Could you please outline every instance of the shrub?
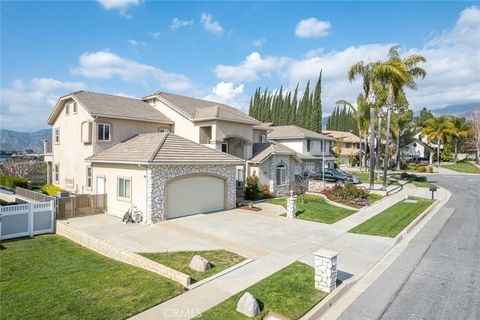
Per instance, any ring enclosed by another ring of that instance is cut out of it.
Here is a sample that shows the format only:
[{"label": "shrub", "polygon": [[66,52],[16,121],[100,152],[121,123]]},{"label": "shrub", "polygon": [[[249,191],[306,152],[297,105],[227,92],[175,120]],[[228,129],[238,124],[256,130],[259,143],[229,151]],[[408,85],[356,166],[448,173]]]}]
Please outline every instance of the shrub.
[{"label": "shrub", "polygon": [[250,200],[254,200],[258,199],[261,193],[261,191],[258,184],[258,177],[254,175],[252,176],[247,177],[246,182],[245,195],[245,199]]},{"label": "shrub", "polygon": [[41,190],[44,194],[55,197],[59,191],[65,191],[65,190],[61,188],[54,185],[46,185],[41,187]]},{"label": "shrub", "polygon": [[359,188],[351,184],[348,184],[343,186],[339,184],[335,184],[334,186],[329,188],[325,188],[322,192],[328,198],[335,201],[349,205],[362,206],[369,205],[368,197],[369,195],[369,191],[364,189]]},{"label": "shrub", "polygon": [[0,178],[0,185],[2,185],[11,188],[19,187],[24,188],[28,188],[28,183],[29,183],[28,179],[16,176],[7,176],[1,175]]},{"label": "shrub", "polygon": [[270,186],[267,184],[264,184],[260,185],[260,190],[262,198],[271,198],[272,196],[271,192],[270,191]]},{"label": "shrub", "polygon": [[424,166],[419,166],[415,169],[419,172],[423,172],[422,173],[426,172],[426,167]]}]

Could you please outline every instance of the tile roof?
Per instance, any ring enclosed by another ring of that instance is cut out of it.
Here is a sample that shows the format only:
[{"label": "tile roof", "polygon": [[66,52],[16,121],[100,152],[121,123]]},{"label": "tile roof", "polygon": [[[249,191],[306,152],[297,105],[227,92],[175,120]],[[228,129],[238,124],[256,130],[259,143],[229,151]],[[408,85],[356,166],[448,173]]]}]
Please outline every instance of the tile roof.
[{"label": "tile roof", "polygon": [[269,157],[274,154],[290,155],[298,157],[298,153],[293,150],[279,143],[272,141],[265,143],[254,143],[253,146],[252,157],[248,162],[257,163],[261,163]]},{"label": "tile roof", "polygon": [[116,144],[86,159],[87,161],[96,162],[131,163],[179,163],[230,163],[235,164],[244,162],[244,160],[233,156],[196,143],[171,133],[166,132],[164,133],[160,132],[158,133],[146,133],[137,135],[125,141]]},{"label": "tile roof", "polygon": [[275,126],[269,127],[273,130],[268,133],[268,139],[301,139],[308,138],[315,139],[336,140],[329,136],[318,133],[304,128],[293,125],[289,125],[287,126]]},{"label": "tile roof", "polygon": [[211,119],[218,119],[228,121],[247,123],[257,125],[261,123],[252,117],[235,108],[222,103],[173,94],[162,92],[158,92],[147,97],[155,96],[156,96],[190,120],[195,121],[199,121]]},{"label": "tile roof", "polygon": [[80,91],[72,94],[91,115],[124,117],[130,119],[135,119],[165,122],[173,122],[171,120],[159,111],[149,104],[143,101],[138,99],[86,91]]},{"label": "tile roof", "polygon": [[356,135],[350,132],[336,131],[329,130],[325,130],[322,132],[336,139],[343,138],[343,142],[352,143],[358,143],[360,142],[360,138]]},{"label": "tile roof", "polygon": [[149,104],[143,101],[138,99],[88,91],[77,91],[79,92],[74,92],[61,98],[53,110],[47,122],[49,124],[53,124],[56,118],[62,109],[64,102],[71,98],[77,101],[80,105],[84,107],[87,112],[93,116],[98,116],[145,121],[167,123],[173,123],[173,121]]}]

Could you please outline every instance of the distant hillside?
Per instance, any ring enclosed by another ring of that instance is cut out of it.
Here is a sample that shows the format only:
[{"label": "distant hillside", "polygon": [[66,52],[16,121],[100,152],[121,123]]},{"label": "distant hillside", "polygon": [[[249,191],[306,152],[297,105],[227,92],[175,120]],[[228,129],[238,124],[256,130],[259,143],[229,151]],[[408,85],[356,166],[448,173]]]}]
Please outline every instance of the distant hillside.
[{"label": "distant hillside", "polygon": [[435,115],[452,115],[468,117],[471,111],[476,108],[480,108],[480,102],[475,102],[473,103],[469,103],[450,105],[437,109],[431,110],[434,114]]},{"label": "distant hillside", "polygon": [[10,130],[0,129],[0,150],[5,151],[24,151],[28,149],[31,149],[36,152],[43,152],[43,139],[51,139],[51,129],[46,129],[35,132],[30,133],[24,132],[19,132]]}]

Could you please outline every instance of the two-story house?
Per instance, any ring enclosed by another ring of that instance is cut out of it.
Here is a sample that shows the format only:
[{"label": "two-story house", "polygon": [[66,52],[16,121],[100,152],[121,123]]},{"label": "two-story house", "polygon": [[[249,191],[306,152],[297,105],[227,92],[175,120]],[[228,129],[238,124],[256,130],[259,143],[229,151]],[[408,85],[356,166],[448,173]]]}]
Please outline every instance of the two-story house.
[{"label": "two-story house", "polygon": [[[248,161],[259,155],[253,152],[255,143],[265,142],[268,128],[237,109],[220,103],[160,92],[146,96],[142,100],[84,91],[78,91],[60,98],[47,121],[52,127],[52,142],[46,144],[45,160],[48,166],[49,182],[74,193],[107,194],[107,209],[110,214],[121,216],[132,206],[143,212],[145,221],[153,222],[186,215],[236,207],[236,188],[243,185],[247,166],[256,167],[260,163]],[[294,170],[288,164],[284,170]]]},{"label": "two-story house", "polygon": [[293,125],[286,126],[271,126],[271,130],[268,134],[268,139],[284,146],[296,152],[301,162],[297,163],[295,173],[299,174],[303,172],[319,172],[322,167],[333,167],[334,163],[336,159],[334,155],[331,151],[331,147],[335,144],[335,139],[329,136],[322,134],[303,128]]},{"label": "two-story house", "polygon": [[340,166],[352,166],[355,164],[359,164],[360,160],[360,145],[362,142],[360,138],[356,135],[351,132],[338,131],[328,130],[324,130],[323,133],[336,139],[335,145],[340,151],[337,156],[340,160]]}]

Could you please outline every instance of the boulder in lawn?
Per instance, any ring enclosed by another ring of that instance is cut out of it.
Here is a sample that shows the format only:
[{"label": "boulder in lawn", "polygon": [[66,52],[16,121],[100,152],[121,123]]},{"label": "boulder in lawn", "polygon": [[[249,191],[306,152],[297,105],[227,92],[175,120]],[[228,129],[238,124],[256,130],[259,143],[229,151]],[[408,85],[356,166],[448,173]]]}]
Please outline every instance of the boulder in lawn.
[{"label": "boulder in lawn", "polygon": [[257,316],[260,312],[260,309],[258,303],[256,299],[251,293],[247,292],[245,292],[243,296],[240,299],[237,305],[236,311],[239,312],[248,317],[253,317]]},{"label": "boulder in lawn", "polygon": [[204,272],[210,269],[211,269],[211,264],[204,258],[198,255],[195,255],[191,260],[189,267],[193,270],[199,272]]}]

